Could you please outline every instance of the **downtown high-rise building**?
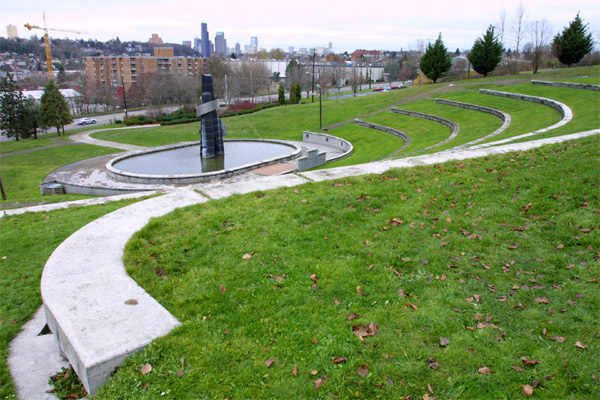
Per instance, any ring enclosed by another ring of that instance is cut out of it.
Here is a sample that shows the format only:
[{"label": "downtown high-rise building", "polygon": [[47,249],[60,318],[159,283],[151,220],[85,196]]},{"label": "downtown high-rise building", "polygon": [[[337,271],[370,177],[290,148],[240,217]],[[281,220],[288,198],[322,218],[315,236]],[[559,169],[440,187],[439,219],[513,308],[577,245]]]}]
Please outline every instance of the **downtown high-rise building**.
[{"label": "downtown high-rise building", "polygon": [[210,58],[211,54],[211,46],[209,38],[209,33],[207,29],[207,24],[205,23],[201,23],[201,53],[200,55],[204,58]]},{"label": "downtown high-rise building", "polygon": [[224,34],[224,32],[217,32],[215,38],[215,53],[219,55],[225,56],[227,52],[227,45],[226,40]]},{"label": "downtown high-rise building", "polygon": [[257,53],[258,51],[258,38],[255,36],[254,36],[250,38],[250,52],[253,53]]}]

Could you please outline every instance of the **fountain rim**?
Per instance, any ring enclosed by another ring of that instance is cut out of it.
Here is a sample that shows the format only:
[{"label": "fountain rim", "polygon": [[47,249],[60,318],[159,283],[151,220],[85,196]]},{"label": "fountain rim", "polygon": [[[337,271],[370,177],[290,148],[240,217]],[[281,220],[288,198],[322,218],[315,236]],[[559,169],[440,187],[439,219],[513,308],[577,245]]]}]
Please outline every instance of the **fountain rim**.
[{"label": "fountain rim", "polygon": [[273,164],[279,162],[292,160],[297,158],[301,155],[302,149],[296,144],[281,140],[271,139],[225,139],[224,142],[261,142],[272,143],[287,146],[293,149],[291,153],[286,155],[272,158],[251,163],[233,168],[194,174],[171,174],[167,175],[147,174],[134,173],[120,170],[113,165],[128,158],[186,147],[195,146],[199,145],[201,141],[184,142],[154,147],[146,150],[130,152],[119,156],[112,159],[106,163],[106,169],[109,176],[117,181],[133,183],[156,184],[184,184],[204,182],[221,178],[224,178],[243,173],[259,167]]}]

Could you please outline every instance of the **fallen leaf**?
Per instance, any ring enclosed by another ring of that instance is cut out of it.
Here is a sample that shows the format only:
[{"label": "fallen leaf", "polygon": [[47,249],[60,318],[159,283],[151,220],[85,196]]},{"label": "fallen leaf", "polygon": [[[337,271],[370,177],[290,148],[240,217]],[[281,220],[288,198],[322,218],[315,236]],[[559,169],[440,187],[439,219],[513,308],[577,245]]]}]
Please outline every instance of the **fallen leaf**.
[{"label": "fallen leaf", "polygon": [[357,374],[364,378],[366,378],[368,375],[368,367],[366,364],[362,364],[362,365],[358,367]]},{"label": "fallen leaf", "polygon": [[440,367],[439,363],[435,360],[430,358],[428,361],[429,365],[430,368],[436,370]]},{"label": "fallen leaf", "polygon": [[579,348],[586,349],[588,348],[588,346],[583,344],[579,341],[578,340],[575,344],[575,346]]},{"label": "fallen leaf", "polygon": [[152,372],[152,368],[151,364],[147,363],[145,365],[141,367],[141,372],[143,375],[150,374],[148,373]]},{"label": "fallen leaf", "polygon": [[341,303],[336,297],[334,300],[334,304],[335,306],[339,306]]},{"label": "fallen leaf", "polygon": [[365,296],[367,295],[362,291],[362,287],[361,286],[357,286],[356,289],[357,294]]},{"label": "fallen leaf", "polygon": [[350,321],[352,320],[360,317],[360,315],[355,313],[349,313],[347,317],[347,320]]},{"label": "fallen leaf", "polygon": [[550,339],[558,342],[561,343],[565,342],[566,339],[563,337],[555,336],[553,336],[548,339]]},{"label": "fallen leaf", "polygon": [[298,375],[298,369],[297,364],[294,364],[292,371],[292,373],[296,378]]},{"label": "fallen leaf", "polygon": [[446,345],[450,344],[450,340],[447,338],[441,337],[439,342],[441,347],[448,346]]},{"label": "fallen leaf", "polygon": [[250,253],[247,253],[242,256],[242,259],[246,261],[250,260],[252,257],[254,253],[254,252]]},{"label": "fallen leaf", "polygon": [[544,296],[545,297],[536,297],[535,299],[536,303],[541,304],[550,304],[550,302],[548,298]]},{"label": "fallen leaf", "polygon": [[411,303],[407,303],[403,306],[406,308],[410,308],[409,307],[416,311],[418,310],[418,307],[415,305]]},{"label": "fallen leaf", "polygon": [[333,364],[337,364],[342,363],[347,361],[347,359],[346,357],[338,356],[339,357],[334,357],[334,359],[332,361]]},{"label": "fallen leaf", "polygon": [[316,283],[317,281],[318,283],[318,278],[316,274],[311,274],[310,277],[311,280]]},{"label": "fallen leaf", "polygon": [[525,384],[521,386],[523,386],[522,395],[526,397],[529,397],[533,395],[534,394],[534,390],[533,387],[527,384]]},{"label": "fallen leaf", "polygon": [[400,296],[404,297],[408,297],[408,296],[404,291],[403,289],[398,289],[397,292]]},{"label": "fallen leaf", "polygon": [[226,291],[226,287],[224,285],[220,285],[220,288],[219,289],[221,293],[225,293]]},{"label": "fallen leaf", "polygon": [[390,356],[389,354],[385,353],[383,353],[382,356],[387,360],[389,360]]},{"label": "fallen leaf", "polygon": [[313,377],[314,376],[318,374],[318,371],[317,370],[314,370],[310,371],[310,373]]},{"label": "fallen leaf", "polygon": [[177,372],[177,376],[179,377],[183,377],[185,374],[186,373],[182,370],[180,370]]},{"label": "fallen leaf", "polygon": [[488,367],[482,367],[478,369],[478,373],[481,374],[489,374],[491,373],[491,369]]},{"label": "fallen leaf", "polygon": [[323,382],[323,379],[320,378],[318,379],[314,382],[314,387],[315,389],[319,389],[321,386]]},{"label": "fallen leaf", "polygon": [[276,361],[273,359],[267,359],[265,363],[267,368],[268,368]]},{"label": "fallen leaf", "polygon": [[433,394],[434,394],[434,392],[432,387],[429,383],[427,386],[430,393]]},{"label": "fallen leaf", "polygon": [[522,372],[524,371],[521,367],[517,366],[512,366],[513,369],[518,372]]}]

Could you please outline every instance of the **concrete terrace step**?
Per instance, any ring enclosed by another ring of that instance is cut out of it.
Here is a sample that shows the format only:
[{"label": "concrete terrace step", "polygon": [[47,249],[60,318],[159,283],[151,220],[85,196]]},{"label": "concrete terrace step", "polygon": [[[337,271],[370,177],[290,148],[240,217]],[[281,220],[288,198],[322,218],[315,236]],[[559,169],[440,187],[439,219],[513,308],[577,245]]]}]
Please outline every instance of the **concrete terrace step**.
[{"label": "concrete terrace step", "polygon": [[204,197],[188,188],[159,197],[143,201],[116,211],[92,222],[73,234],[54,251],[45,266],[41,282],[41,293],[48,326],[57,337],[61,349],[73,366],[82,382],[90,394],[94,394],[108,379],[115,366],[133,353],[140,350],[153,340],[168,333],[180,323],[175,318],[125,273],[122,260],[125,245],[133,234],[147,224],[151,217],[157,217],[169,213],[176,208],[207,201]]}]

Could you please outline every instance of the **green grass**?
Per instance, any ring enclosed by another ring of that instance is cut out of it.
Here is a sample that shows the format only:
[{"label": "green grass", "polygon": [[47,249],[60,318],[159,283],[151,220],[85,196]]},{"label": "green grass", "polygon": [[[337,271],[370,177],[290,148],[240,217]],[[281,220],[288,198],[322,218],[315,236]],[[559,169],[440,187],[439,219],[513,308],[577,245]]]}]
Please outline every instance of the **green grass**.
[{"label": "green grass", "polygon": [[43,149],[34,152],[7,156],[0,158],[0,165],[3,181],[8,199],[0,203],[50,201],[55,202],[91,197],[71,194],[66,195],[46,196],[41,196],[39,185],[48,174],[59,167],[81,160],[103,155],[116,153],[121,150],[91,145],[78,144],[71,146],[62,146]]},{"label": "green grass", "polygon": [[409,153],[435,144],[449,137],[452,131],[445,126],[435,122],[423,119],[390,112],[382,112],[366,119],[366,121],[394,128],[399,130],[409,135],[411,139],[411,143],[403,150],[401,154]]},{"label": "green grass", "polygon": [[600,114],[598,105],[600,104],[600,92],[578,89],[558,87],[551,87],[526,84],[502,88],[498,90],[544,97],[556,100],[566,104],[570,107],[573,113],[573,119],[566,125],[543,134],[537,135],[533,139],[557,136],[572,133],[594,129],[600,127]]},{"label": "green grass", "polygon": [[[445,144],[424,152],[421,154],[429,154],[451,148],[471,141],[493,132],[501,126],[501,121],[497,118],[486,113],[449,106],[441,104],[437,104],[432,100],[424,100],[419,102],[413,102],[402,107],[404,109],[436,115],[458,123],[460,130],[457,137]],[[450,135],[445,135],[436,140],[437,143],[445,139]]]},{"label": "green grass", "polygon": [[127,200],[101,205],[66,209],[49,212],[31,213],[0,218],[0,290],[0,399],[13,398],[14,390],[7,364],[9,342],[21,331],[22,325],[30,318],[41,305],[40,290],[40,281],[43,268],[47,260],[56,247],[69,236],[81,227],[99,217],[124,206],[133,203],[138,200]]},{"label": "green grass", "polygon": [[[125,258],[127,271],[184,324],[128,360],[96,397],[100,399],[169,397],[174,398],[331,398],[421,398],[431,388],[437,398],[521,398],[522,385],[541,380],[535,391],[538,398],[592,398],[598,394],[598,290],[600,234],[597,137],[529,151],[413,169],[233,197],[183,209],[151,222],[128,243]],[[377,335],[360,341],[351,326],[372,323],[378,324]],[[154,372],[142,376],[140,367],[150,362]],[[367,365],[368,376],[358,376],[360,365]],[[347,361],[334,365],[333,357],[345,357]],[[521,358],[540,361],[527,367]],[[481,367],[490,367],[491,374],[477,373]],[[350,312],[361,315],[352,321],[346,320]],[[440,338],[449,338],[450,344],[442,348]],[[550,339],[564,336],[564,344]],[[325,382],[315,390],[317,378]],[[389,222],[399,218],[397,227]],[[588,348],[575,347],[578,341]]]},{"label": "green grass", "polygon": [[42,147],[49,146],[54,146],[56,143],[53,141],[44,137],[36,140],[34,139],[30,139],[15,141],[0,142],[0,154],[4,154],[13,152],[18,151],[25,151]]},{"label": "green grass", "polygon": [[403,146],[404,141],[397,137],[383,132],[358,126],[354,124],[348,124],[332,130],[328,133],[344,139],[355,145],[353,153],[351,155],[339,160],[325,164],[320,169],[331,168],[365,163],[385,157],[392,153],[397,149]]}]

